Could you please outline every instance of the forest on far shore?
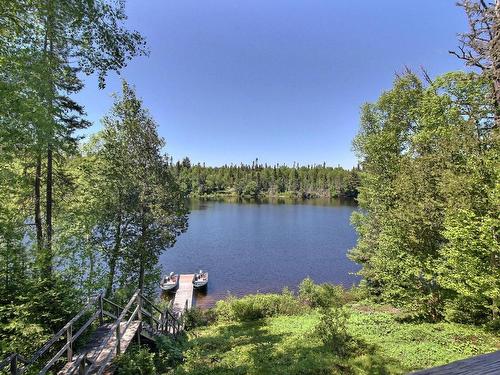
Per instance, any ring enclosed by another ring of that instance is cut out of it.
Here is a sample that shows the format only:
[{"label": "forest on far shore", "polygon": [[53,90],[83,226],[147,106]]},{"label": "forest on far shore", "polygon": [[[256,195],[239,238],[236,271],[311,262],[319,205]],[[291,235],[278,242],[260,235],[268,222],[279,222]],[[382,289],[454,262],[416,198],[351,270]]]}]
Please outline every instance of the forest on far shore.
[{"label": "forest on far shore", "polygon": [[174,174],[177,178],[183,190],[192,196],[232,196],[257,198],[263,196],[275,197],[310,198],[335,198],[340,197],[353,198],[357,197],[359,182],[359,168],[348,170],[339,166],[335,167],[328,166],[324,163],[320,164],[301,166],[295,163],[291,166],[275,164],[276,165],[261,164],[257,158],[251,165],[245,164],[237,165],[233,164],[219,167],[210,167],[200,164],[192,165],[190,159],[186,157],[182,161],[170,162]]}]

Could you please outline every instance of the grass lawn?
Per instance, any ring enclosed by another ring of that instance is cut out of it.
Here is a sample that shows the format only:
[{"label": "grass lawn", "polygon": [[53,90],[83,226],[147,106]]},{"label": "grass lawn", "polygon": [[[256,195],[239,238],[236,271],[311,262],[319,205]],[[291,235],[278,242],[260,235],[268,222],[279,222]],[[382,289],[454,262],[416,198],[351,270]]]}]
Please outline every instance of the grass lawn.
[{"label": "grass lawn", "polygon": [[319,317],[315,312],[297,316],[279,316],[251,322],[218,323],[191,331],[184,352],[185,362],[175,370],[174,374],[359,374],[392,374],[405,373],[411,370],[439,365],[467,357],[500,349],[500,338],[477,327],[446,323],[433,324],[427,323],[402,323],[397,321],[395,312],[388,311],[372,311],[353,307],[349,323],[349,331],[360,342],[354,358],[344,359],[336,357],[312,334]]}]

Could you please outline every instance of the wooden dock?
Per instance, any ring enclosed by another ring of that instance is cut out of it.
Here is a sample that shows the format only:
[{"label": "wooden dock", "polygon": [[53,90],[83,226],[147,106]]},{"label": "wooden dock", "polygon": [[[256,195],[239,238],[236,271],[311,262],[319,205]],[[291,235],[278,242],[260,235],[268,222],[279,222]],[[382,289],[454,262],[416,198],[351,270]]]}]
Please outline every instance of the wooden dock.
[{"label": "wooden dock", "polygon": [[181,274],[178,288],[175,294],[172,310],[175,316],[179,317],[183,314],[185,310],[192,308],[193,298],[193,284],[194,274]]},{"label": "wooden dock", "polygon": [[428,369],[412,372],[411,375],[451,375],[449,374],[458,375],[496,375],[500,374],[500,350],[492,353],[477,356],[453,362],[449,364]]}]

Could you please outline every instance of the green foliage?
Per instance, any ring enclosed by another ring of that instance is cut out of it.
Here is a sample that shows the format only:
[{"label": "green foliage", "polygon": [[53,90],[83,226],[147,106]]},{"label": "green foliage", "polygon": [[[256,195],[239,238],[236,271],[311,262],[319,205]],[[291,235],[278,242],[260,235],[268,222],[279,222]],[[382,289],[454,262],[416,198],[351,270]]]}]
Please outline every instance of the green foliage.
[{"label": "green foliage", "polygon": [[[460,310],[468,312],[470,317],[486,316],[488,310],[492,311],[493,318],[497,318],[500,305],[500,268],[497,263],[500,258],[500,246],[496,237],[496,232],[500,225],[499,217],[486,216],[480,217],[470,211],[461,210],[447,217],[446,228],[444,234],[448,241],[442,252],[443,258],[441,265],[439,281],[442,285],[456,292],[462,302],[458,306]],[[483,310],[483,314],[478,313],[481,306]],[[469,308],[463,310],[464,306]]]},{"label": "green foliage", "polygon": [[157,374],[154,359],[155,355],[146,348],[142,348],[137,346],[131,346],[125,353],[116,358],[115,363],[117,366],[117,374],[124,375],[148,375]]},{"label": "green foliage", "polygon": [[203,309],[195,307],[187,311],[183,316],[185,329],[190,330],[197,327],[205,326],[215,321],[217,317],[215,311],[212,309]]},{"label": "green foliage", "polygon": [[[139,288],[148,286],[148,277],[152,275],[157,279],[156,267],[160,253],[174,244],[177,236],[187,229],[187,210],[184,205],[185,197],[168,169],[167,158],[161,151],[165,141],[157,134],[157,126],[132,88],[123,81],[121,95],[116,95],[114,104],[108,115],[103,119],[103,128],[89,148],[89,159],[94,162],[87,166],[95,184],[90,191],[91,200],[98,191],[99,203],[94,209],[97,214],[93,229],[94,239],[103,249],[109,271],[106,289],[106,294],[110,294],[117,275],[121,277],[120,284],[126,286],[135,284]],[[81,194],[86,198],[90,190],[82,190]]]},{"label": "green foliage", "polygon": [[359,183],[359,173],[358,169],[346,170],[340,167],[328,167],[324,165],[316,165],[300,166],[295,164],[291,167],[283,165],[261,165],[257,160],[250,165],[226,165],[219,167],[208,167],[198,164],[193,166],[187,157],[183,160],[171,165],[171,169],[185,191],[191,195],[200,196],[219,196],[234,195],[240,197],[258,198],[263,196],[278,197],[308,198],[319,197],[346,197],[353,198],[357,196],[357,190]]},{"label": "green foliage", "polygon": [[174,368],[183,361],[184,357],[183,358],[182,344],[178,339],[177,341],[172,338],[168,336],[160,336],[155,339],[156,348],[155,357],[155,363],[156,371],[161,374]]},{"label": "green foliage", "polygon": [[379,355],[398,363],[405,373],[413,370],[437,366],[484,353],[495,351],[500,338],[480,327],[450,323],[402,322],[398,315],[393,312],[377,312],[370,307],[357,306],[357,310],[352,310],[349,322],[349,333],[357,339],[361,339],[368,345],[376,346]]},{"label": "green foliage", "polygon": [[83,78],[80,73],[97,74],[101,88],[108,71],[120,71],[131,57],[145,53],[144,40],[139,33],[126,30],[122,24],[126,18],[123,1],[46,1],[15,0],[0,3],[1,25],[0,46],[0,306],[0,354],[17,350],[24,355],[31,354],[69,319],[81,305],[83,294],[89,295],[101,287],[102,263],[93,238],[96,219],[97,198],[75,200],[75,190],[93,187],[93,180],[83,170],[96,160],[80,159],[78,131],[89,126],[84,109],[73,98],[83,87]]},{"label": "green foliage", "polygon": [[248,321],[257,320],[262,318],[280,315],[292,315],[300,313],[303,309],[299,301],[290,293],[285,293],[281,294],[260,294],[250,295],[240,298],[231,297],[217,302],[215,309],[218,320],[225,321]]},{"label": "green foliage", "polygon": [[327,347],[336,355],[343,357],[352,355],[353,349],[353,340],[348,331],[347,325],[349,314],[346,308],[338,306],[327,308],[322,308],[320,314],[319,321],[315,328],[315,333],[323,343]]},{"label": "green foliage", "polygon": [[132,345],[127,351],[115,359],[115,363],[117,367],[117,374],[124,375],[132,375],[141,374],[145,375],[162,374],[170,371],[178,365],[183,359],[182,347],[179,341],[177,341],[167,336],[160,336],[155,339],[155,351],[145,346]]},{"label": "green foliage", "polygon": [[[473,73],[448,73],[426,86],[410,71],[396,79],[392,89],[382,94],[376,103],[365,105],[362,110],[361,129],[353,143],[362,165],[360,192],[358,199],[362,210],[354,214],[352,220],[359,234],[357,246],[350,253],[350,257],[363,266],[361,272],[371,293],[388,302],[406,308],[413,316],[436,321],[443,318],[483,322],[487,315],[485,308],[490,310],[490,319],[497,315],[500,291],[498,272],[498,237],[495,233],[498,224],[497,161],[499,155],[492,125],[493,111],[489,98],[491,85],[487,78]],[[452,306],[466,304],[473,309],[467,319]]]},{"label": "green foliage", "polygon": [[16,352],[26,356],[33,353],[33,348],[38,348],[55,332],[61,328],[69,319],[75,315],[81,305],[79,301],[79,294],[71,281],[54,276],[51,281],[47,279],[37,280],[30,280],[26,282],[26,290],[15,301],[3,305],[0,309],[0,352],[5,353]]},{"label": "green foliage", "polygon": [[299,299],[302,303],[314,308],[316,307],[320,307],[324,308],[340,306],[346,302],[346,294],[342,286],[329,284],[327,283],[318,285],[314,283],[312,279],[306,278],[299,284]]},{"label": "green foliage", "polygon": [[[404,374],[414,370],[440,365],[475,355],[495,351],[499,337],[478,327],[447,323],[404,323],[399,320],[395,309],[376,305],[357,305],[353,308],[347,306],[328,317],[329,313],[321,314],[314,310],[291,316],[280,315],[248,322],[222,321],[190,331],[184,354],[184,361],[172,372],[176,374],[298,374]],[[334,337],[331,333],[342,332],[351,352],[342,357],[335,353],[336,348],[324,344],[320,337],[313,333],[323,319],[325,337]]]}]

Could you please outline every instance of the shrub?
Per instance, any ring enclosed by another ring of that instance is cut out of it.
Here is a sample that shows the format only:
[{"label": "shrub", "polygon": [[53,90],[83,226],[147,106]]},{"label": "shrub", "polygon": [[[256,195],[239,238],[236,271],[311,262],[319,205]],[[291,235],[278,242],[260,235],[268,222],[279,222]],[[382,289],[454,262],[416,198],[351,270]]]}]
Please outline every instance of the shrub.
[{"label": "shrub", "polygon": [[168,336],[160,336],[155,339],[156,343],[157,351],[155,358],[155,365],[157,373],[164,373],[174,368],[183,361],[183,353],[182,348],[179,342]]},{"label": "shrub", "polygon": [[497,318],[490,321],[486,324],[486,329],[492,332],[494,332],[500,334],[500,318]]},{"label": "shrub", "polygon": [[449,300],[445,303],[444,314],[446,320],[452,322],[464,324],[478,324],[485,323],[488,319],[489,310],[484,307],[484,304],[479,303],[476,299],[462,297],[458,297],[452,300]]},{"label": "shrub", "polygon": [[186,311],[183,316],[185,324],[185,330],[189,330],[197,327],[206,326],[215,321],[216,317],[215,313],[213,309],[204,310],[199,308],[194,308]]},{"label": "shrub", "polygon": [[141,348],[137,346],[133,346],[125,353],[116,358],[115,362],[117,366],[117,374],[122,375],[149,375],[157,373],[155,365],[154,357],[154,353],[150,352],[147,348]]},{"label": "shrub", "polygon": [[333,351],[333,353],[341,357],[347,357],[353,347],[354,341],[352,337],[348,332],[347,324],[349,316],[346,308],[339,306],[329,308],[322,308],[320,318],[318,324],[316,325],[314,333],[323,343],[326,346]]},{"label": "shrub", "polygon": [[289,291],[281,294],[263,294],[249,295],[239,299],[231,297],[223,301],[218,301],[215,308],[216,315],[219,320],[228,321],[250,321],[278,315],[293,315],[302,311],[302,307],[299,301]]},{"label": "shrub", "polygon": [[319,307],[324,308],[344,305],[347,301],[347,295],[342,286],[329,284],[314,284],[313,280],[309,278],[305,278],[299,285],[299,299],[302,303],[314,308]]},{"label": "shrub", "polygon": [[370,295],[369,290],[364,281],[361,281],[359,285],[355,285],[351,286],[351,288],[344,290],[344,299],[346,303],[355,302],[359,302],[364,300],[368,300],[371,296]]}]

